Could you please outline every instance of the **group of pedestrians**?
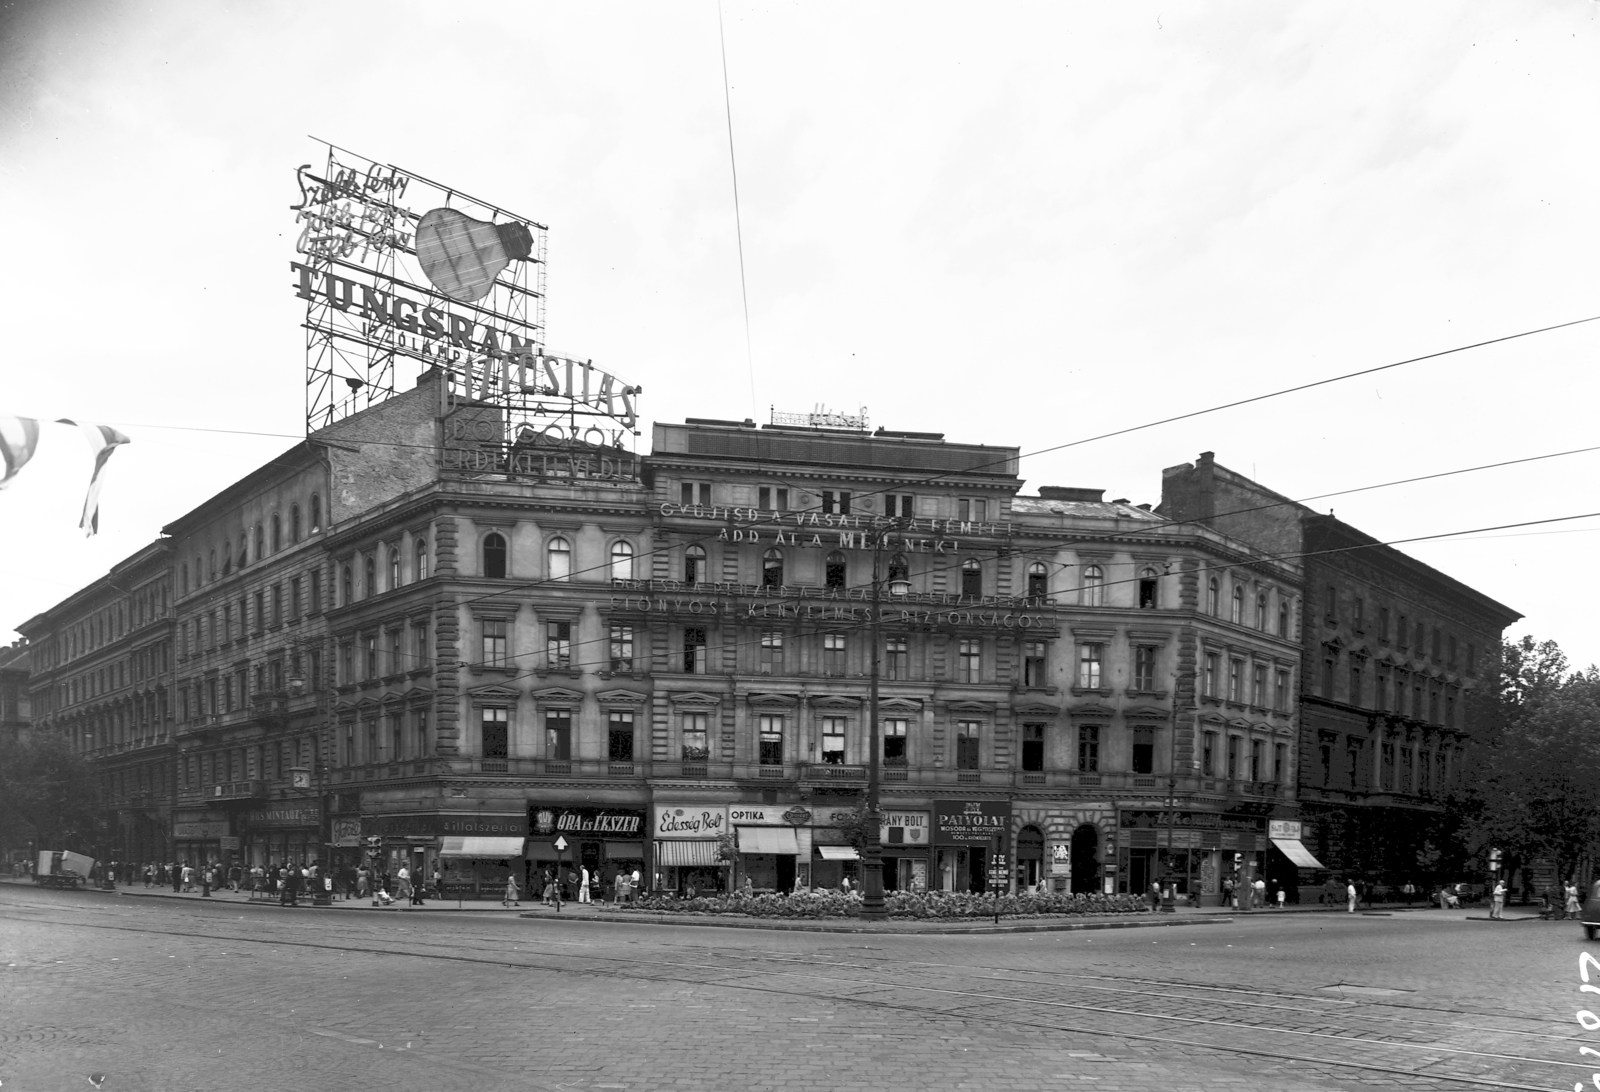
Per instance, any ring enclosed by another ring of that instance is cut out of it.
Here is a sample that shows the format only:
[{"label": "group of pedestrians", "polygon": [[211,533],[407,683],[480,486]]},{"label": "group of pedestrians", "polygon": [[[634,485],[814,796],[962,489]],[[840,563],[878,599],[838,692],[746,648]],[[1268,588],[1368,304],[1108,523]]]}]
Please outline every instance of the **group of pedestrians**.
[{"label": "group of pedestrians", "polygon": [[[564,902],[575,901],[581,904],[592,903],[597,892],[613,904],[632,902],[641,887],[642,879],[639,869],[618,868],[608,880],[584,864],[567,869],[563,875],[555,866],[544,866],[539,875],[539,893],[543,905],[558,905]],[[514,901],[513,894],[517,888],[514,877],[508,877],[506,900]]]}]

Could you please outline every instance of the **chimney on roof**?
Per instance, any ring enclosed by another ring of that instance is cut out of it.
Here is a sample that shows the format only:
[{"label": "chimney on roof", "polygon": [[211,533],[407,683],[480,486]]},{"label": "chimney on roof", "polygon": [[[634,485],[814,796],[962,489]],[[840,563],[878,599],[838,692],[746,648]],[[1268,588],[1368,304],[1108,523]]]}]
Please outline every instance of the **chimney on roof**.
[{"label": "chimney on roof", "polygon": [[1073,487],[1051,486],[1041,486],[1039,490],[1040,499],[1067,501],[1101,503],[1103,498],[1104,489],[1094,489]]}]

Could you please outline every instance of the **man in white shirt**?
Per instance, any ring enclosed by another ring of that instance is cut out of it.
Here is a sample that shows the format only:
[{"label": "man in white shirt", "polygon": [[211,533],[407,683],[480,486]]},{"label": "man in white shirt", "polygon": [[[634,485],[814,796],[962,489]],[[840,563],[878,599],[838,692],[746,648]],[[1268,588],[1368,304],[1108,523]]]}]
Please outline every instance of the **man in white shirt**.
[{"label": "man in white shirt", "polygon": [[590,892],[590,883],[591,877],[590,872],[586,866],[580,868],[580,882],[578,896],[579,903],[588,903],[591,901]]}]

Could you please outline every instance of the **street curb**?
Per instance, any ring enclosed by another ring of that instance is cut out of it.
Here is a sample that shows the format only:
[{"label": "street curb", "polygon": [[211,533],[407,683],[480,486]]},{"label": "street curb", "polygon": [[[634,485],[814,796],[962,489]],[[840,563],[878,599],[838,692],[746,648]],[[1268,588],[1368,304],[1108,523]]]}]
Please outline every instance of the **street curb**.
[{"label": "street curb", "polygon": [[912,928],[887,924],[879,926],[843,921],[769,919],[701,917],[675,917],[619,915],[590,915],[560,919],[540,914],[523,913],[522,918],[608,924],[632,924],[868,935],[985,935],[1077,931],[1221,924],[1228,920],[1220,916],[1193,917],[1188,919],[1076,922],[990,926],[955,925]]}]

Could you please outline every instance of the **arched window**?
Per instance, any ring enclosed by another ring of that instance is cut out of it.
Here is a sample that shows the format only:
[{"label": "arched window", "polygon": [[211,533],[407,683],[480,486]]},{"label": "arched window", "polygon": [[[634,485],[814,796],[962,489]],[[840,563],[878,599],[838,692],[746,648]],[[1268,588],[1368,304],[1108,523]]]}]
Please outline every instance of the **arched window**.
[{"label": "arched window", "polygon": [[271,519],[271,528],[270,547],[272,552],[275,553],[281,549],[282,542],[281,529],[281,518],[275,513]]},{"label": "arched window", "polygon": [[298,543],[301,538],[301,513],[298,504],[291,505],[290,522],[290,543]]},{"label": "arched window", "polygon": [[482,575],[487,578],[504,578],[507,574],[507,547],[506,540],[501,534],[493,532],[483,538],[482,549]]},{"label": "arched window", "polygon": [[1281,597],[1279,606],[1278,629],[1279,636],[1290,637],[1290,616],[1289,603],[1287,597]]},{"label": "arched window", "polygon": [[415,540],[414,545],[416,580],[424,580],[428,578],[428,567],[429,563],[427,542],[425,538],[419,536]]},{"label": "arched window", "polygon": [[209,551],[207,572],[208,574],[208,580],[214,581],[217,577],[216,558],[216,552],[214,548]]},{"label": "arched window", "polygon": [[1084,568],[1082,575],[1082,589],[1081,604],[1087,606],[1104,606],[1105,583],[1103,570],[1098,565],[1089,565]]},{"label": "arched window", "polygon": [[238,543],[238,555],[237,564],[238,568],[243,569],[248,563],[248,534],[242,531]]},{"label": "arched window", "polygon": [[1029,598],[1044,598],[1048,593],[1048,567],[1042,562],[1033,562],[1027,568],[1027,589],[1026,593]]},{"label": "arched window", "polygon": [[978,559],[969,557],[963,561],[961,572],[961,593],[962,597],[981,598],[983,593],[981,564]]},{"label": "arched window", "polygon": [[187,594],[189,590],[189,567],[187,562],[183,562],[181,568],[181,580],[180,582],[181,594]]},{"label": "arched window", "polygon": [[762,587],[781,587],[784,583],[784,560],[782,551],[776,548],[770,548],[763,554],[762,571]]},{"label": "arched window", "polygon": [[846,557],[842,551],[832,551],[825,557],[824,578],[824,584],[825,588],[843,590],[846,585]]},{"label": "arched window", "polygon": [[634,551],[631,543],[624,540],[618,540],[612,544],[610,551],[610,574],[612,580],[628,580],[633,578],[633,567]]},{"label": "arched window", "polygon": [[255,530],[255,557],[258,562],[265,557],[265,543],[264,530],[262,525],[258,523]]},{"label": "arched window", "polygon": [[391,590],[401,587],[401,561],[399,548],[391,547],[388,554],[389,566],[389,586]]},{"label": "arched window", "polygon": [[1216,617],[1220,612],[1219,589],[1219,581],[1214,577],[1208,581],[1207,596],[1207,613]]},{"label": "arched window", "polygon": [[684,559],[684,579],[686,583],[693,584],[704,581],[707,574],[707,555],[705,549],[698,545],[691,545],[685,548]]},{"label": "arched window", "polygon": [[364,560],[364,597],[370,598],[377,593],[376,566],[375,556],[369,554]]},{"label": "arched window", "polygon": [[1258,593],[1256,604],[1256,628],[1264,632],[1267,630],[1268,618],[1268,598],[1266,592]]},{"label": "arched window", "polygon": [[232,550],[231,543],[225,541],[222,548],[223,557],[222,566],[222,575],[227,577],[232,571]]},{"label": "arched window", "polygon": [[1243,624],[1243,615],[1244,593],[1241,587],[1235,586],[1232,593],[1232,600],[1230,620],[1235,624]]},{"label": "arched window", "polygon": [[354,602],[352,569],[351,564],[347,563],[341,569],[341,589],[342,605],[347,605]]},{"label": "arched window", "polygon": [[888,581],[909,581],[909,565],[907,557],[902,554],[896,554],[891,557],[888,567]]},{"label": "arched window", "polygon": [[310,500],[310,532],[315,533],[320,531],[322,519],[320,494],[313,493]]},{"label": "arched window", "polygon": [[571,574],[571,549],[566,539],[559,536],[550,540],[547,546],[547,578],[553,581],[567,581]]},{"label": "arched window", "polygon": [[1159,605],[1159,572],[1150,566],[1141,570],[1138,585],[1138,605],[1140,609],[1157,609]]}]

